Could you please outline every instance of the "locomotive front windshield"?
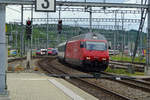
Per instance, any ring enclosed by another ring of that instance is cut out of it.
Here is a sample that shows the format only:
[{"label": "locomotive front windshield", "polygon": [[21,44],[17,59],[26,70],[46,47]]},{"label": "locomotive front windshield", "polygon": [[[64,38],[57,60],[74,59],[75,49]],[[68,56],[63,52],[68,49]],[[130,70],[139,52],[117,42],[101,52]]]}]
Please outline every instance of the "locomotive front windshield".
[{"label": "locomotive front windshield", "polygon": [[97,50],[102,51],[107,50],[107,46],[106,43],[102,42],[90,41],[86,41],[86,49],[89,50]]}]

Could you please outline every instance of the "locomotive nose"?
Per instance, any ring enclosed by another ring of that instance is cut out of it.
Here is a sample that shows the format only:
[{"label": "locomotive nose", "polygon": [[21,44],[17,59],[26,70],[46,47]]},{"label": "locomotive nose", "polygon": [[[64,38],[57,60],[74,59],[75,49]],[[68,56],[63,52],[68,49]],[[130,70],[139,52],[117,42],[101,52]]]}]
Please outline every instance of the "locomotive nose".
[{"label": "locomotive nose", "polygon": [[95,59],[92,60],[104,61],[108,60],[107,59],[107,58],[104,54],[103,56],[98,56],[93,58]]},{"label": "locomotive nose", "polygon": [[102,58],[102,61],[105,61],[106,60],[106,56],[105,58]]}]

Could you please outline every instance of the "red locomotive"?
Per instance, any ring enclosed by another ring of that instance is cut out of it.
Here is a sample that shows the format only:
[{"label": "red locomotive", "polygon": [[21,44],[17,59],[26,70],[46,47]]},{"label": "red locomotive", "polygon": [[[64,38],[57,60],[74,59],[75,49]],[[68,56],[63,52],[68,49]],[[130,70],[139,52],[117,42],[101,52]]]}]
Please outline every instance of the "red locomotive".
[{"label": "red locomotive", "polygon": [[92,33],[88,33],[86,34],[82,34],[78,36],[76,36],[72,38],[66,42],[59,45],[58,46],[58,58],[68,63],[79,66],[83,67],[83,68],[92,70],[97,71],[103,71],[108,67],[109,61],[109,54],[107,41],[104,36],[100,35],[102,34]]}]

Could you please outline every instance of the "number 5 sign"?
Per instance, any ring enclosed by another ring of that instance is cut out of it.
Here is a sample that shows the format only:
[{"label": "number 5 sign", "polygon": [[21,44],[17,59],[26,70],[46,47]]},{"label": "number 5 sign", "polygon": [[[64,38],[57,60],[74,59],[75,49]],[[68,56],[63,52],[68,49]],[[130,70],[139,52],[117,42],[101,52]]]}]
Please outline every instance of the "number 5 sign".
[{"label": "number 5 sign", "polygon": [[35,10],[37,11],[46,12],[55,12],[56,10],[56,0],[36,0]]}]

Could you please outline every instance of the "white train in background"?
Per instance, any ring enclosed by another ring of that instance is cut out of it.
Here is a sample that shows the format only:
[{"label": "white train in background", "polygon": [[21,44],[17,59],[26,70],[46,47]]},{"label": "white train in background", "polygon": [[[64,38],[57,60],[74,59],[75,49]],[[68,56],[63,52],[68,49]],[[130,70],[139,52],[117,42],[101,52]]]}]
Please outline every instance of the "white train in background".
[{"label": "white train in background", "polygon": [[110,50],[109,48],[109,55],[115,55],[119,54],[119,50]]}]

